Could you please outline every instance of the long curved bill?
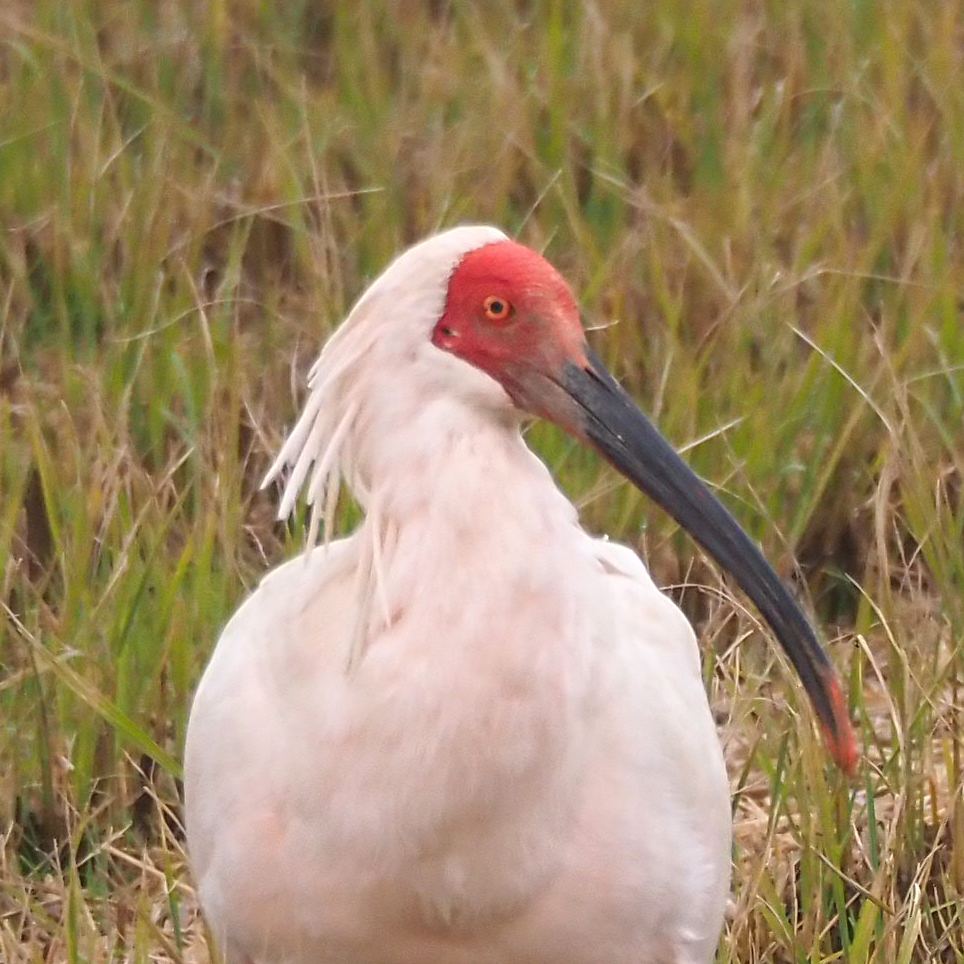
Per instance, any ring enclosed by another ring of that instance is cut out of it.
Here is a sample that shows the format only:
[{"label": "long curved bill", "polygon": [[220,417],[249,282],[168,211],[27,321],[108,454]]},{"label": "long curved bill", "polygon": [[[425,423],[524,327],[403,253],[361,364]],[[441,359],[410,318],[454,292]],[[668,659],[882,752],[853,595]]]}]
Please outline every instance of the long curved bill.
[{"label": "long curved bill", "polygon": [[[844,772],[852,773],[856,760],[856,744],[838,679],[809,622],[755,544],[726,509],[675,452],[591,351],[586,351],[587,366],[566,359],[557,385],[578,407],[565,412],[561,421],[598,449],[610,463],[665,510],[680,524],[739,585],[760,611],[796,669],[814,707],[831,754]],[[562,393],[552,392],[553,400],[543,397],[543,402],[560,402]]]}]

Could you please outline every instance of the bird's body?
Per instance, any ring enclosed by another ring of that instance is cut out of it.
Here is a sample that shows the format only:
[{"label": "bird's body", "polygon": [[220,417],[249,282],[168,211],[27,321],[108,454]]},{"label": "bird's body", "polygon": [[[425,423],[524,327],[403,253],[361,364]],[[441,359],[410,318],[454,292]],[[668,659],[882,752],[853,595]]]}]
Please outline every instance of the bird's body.
[{"label": "bird's body", "polygon": [[[313,396],[279,461],[292,463],[295,488],[316,464],[309,488],[317,506],[327,502],[338,472],[346,476],[368,511],[353,535],[312,549],[268,575],[227,626],[199,688],[192,712],[186,755],[187,821],[193,866],[205,912],[230,961],[260,964],[705,964],[713,959],[728,888],[730,827],[727,778],[702,684],[695,638],[682,613],[656,588],[632,550],[589,537],[544,467],[525,447],[507,391],[488,375],[440,350],[429,339],[432,329],[450,334],[451,276],[466,255],[503,237],[487,228],[450,231],[404,255],[370,290],[313,374]],[[419,317],[402,336],[364,340],[388,306]],[[404,282],[427,256],[426,296],[413,308]],[[530,389],[524,373],[510,383],[519,395]],[[396,372],[369,379],[392,359]]]},{"label": "bird's body", "polygon": [[[196,699],[202,729],[193,729],[187,775],[212,790],[191,812],[199,884],[212,924],[257,961],[259,941],[274,949],[266,961],[425,964],[693,962],[710,960],[719,930],[729,874],[729,790],[702,687],[695,641],[684,616],[655,586],[630,550],[590,539],[578,526],[572,508],[518,437],[481,428],[417,470],[433,482],[433,496],[398,526],[395,548],[384,561],[384,595],[392,619],[347,676],[344,661],[359,619],[356,570],[371,534],[364,525],[351,537],[291,561],[268,577],[228,626]],[[662,722],[682,717],[688,726],[665,729]]]}]

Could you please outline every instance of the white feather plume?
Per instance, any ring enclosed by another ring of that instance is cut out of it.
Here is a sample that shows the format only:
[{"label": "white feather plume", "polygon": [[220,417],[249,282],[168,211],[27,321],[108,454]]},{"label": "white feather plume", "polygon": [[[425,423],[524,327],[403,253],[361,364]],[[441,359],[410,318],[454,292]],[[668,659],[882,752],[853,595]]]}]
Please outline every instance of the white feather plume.
[{"label": "white feather plume", "polygon": [[[339,489],[344,480],[363,503],[368,503],[368,485],[359,467],[354,445],[358,424],[365,417],[366,395],[373,390],[373,374],[384,380],[394,369],[371,364],[376,356],[385,362],[385,344],[399,349],[397,353],[403,357],[406,344],[429,339],[433,323],[442,314],[448,280],[460,260],[471,250],[507,237],[496,228],[485,226],[462,226],[440,233],[407,250],[390,265],[357,302],[340,328],[331,336],[308,375],[309,394],[302,412],[261,484],[264,488],[291,470],[284,482],[278,517],[288,518],[303,487],[310,507],[309,547],[315,544],[321,527],[326,540],[332,536]],[[372,546],[376,560],[380,549]]]}]

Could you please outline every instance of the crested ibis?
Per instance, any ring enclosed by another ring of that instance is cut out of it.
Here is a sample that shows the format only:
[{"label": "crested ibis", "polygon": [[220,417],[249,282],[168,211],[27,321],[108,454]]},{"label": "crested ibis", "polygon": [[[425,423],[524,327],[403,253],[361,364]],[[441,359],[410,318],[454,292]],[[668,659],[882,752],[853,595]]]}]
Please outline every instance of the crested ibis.
[{"label": "crested ibis", "polygon": [[[696,638],[684,615],[656,586],[632,549],[587,535],[570,503],[519,434],[527,414],[547,418],[592,447],[678,521],[754,601],[801,677],[834,758],[849,771],[857,752],[839,684],[806,619],[752,541],[644,416],[587,345],[571,288],[542,256],[491,227],[462,226],[429,238],[400,255],[361,297],[311,369],[307,402],[265,482],[288,473],[279,514],[286,516],[303,488],[313,509],[306,552],[269,573],[227,624],[196,692],[186,741],[186,821],[191,864],[206,917],[230,964],[708,964],[716,951],[729,885],[731,832],[727,776],[701,677]],[[348,538],[328,538],[341,482],[347,483],[366,515]]]}]

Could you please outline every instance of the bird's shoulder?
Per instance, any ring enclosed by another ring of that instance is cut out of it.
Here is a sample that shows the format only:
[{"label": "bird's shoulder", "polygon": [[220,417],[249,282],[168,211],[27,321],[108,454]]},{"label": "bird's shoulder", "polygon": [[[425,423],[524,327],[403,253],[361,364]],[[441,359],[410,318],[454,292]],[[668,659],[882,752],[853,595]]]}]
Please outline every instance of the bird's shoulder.
[{"label": "bird's shoulder", "polygon": [[354,539],[349,537],[316,546],[281,564],[266,574],[225,625],[200,685],[197,699],[202,698],[217,679],[225,686],[233,685],[238,674],[248,677],[285,671],[303,662],[310,666],[324,666],[341,641],[354,617],[352,583],[357,552]]},{"label": "bird's shoulder", "polygon": [[300,619],[306,609],[314,609],[322,598],[330,605],[337,605],[338,597],[347,596],[342,586],[350,580],[357,561],[357,537],[352,536],[319,544],[282,563],[263,576],[255,590],[239,608],[231,622],[249,619],[251,609],[258,616],[266,616],[274,623]]},{"label": "bird's shoulder", "polygon": [[293,586],[304,587],[305,591],[314,592],[348,565],[353,554],[354,537],[349,537],[323,542],[278,565],[262,577],[252,597],[258,594],[287,596]]},{"label": "bird's shoulder", "polygon": [[629,546],[604,538],[593,540],[593,551],[602,571],[613,613],[614,622],[636,641],[661,650],[670,649],[683,658],[690,667],[698,669],[699,659],[696,638],[690,622],[672,599],[658,587],[638,554]]},{"label": "bird's shoulder", "polygon": [[619,576],[636,581],[646,588],[656,588],[648,571],[637,553],[629,546],[604,537],[592,540],[594,554],[608,574],[615,576]]}]

